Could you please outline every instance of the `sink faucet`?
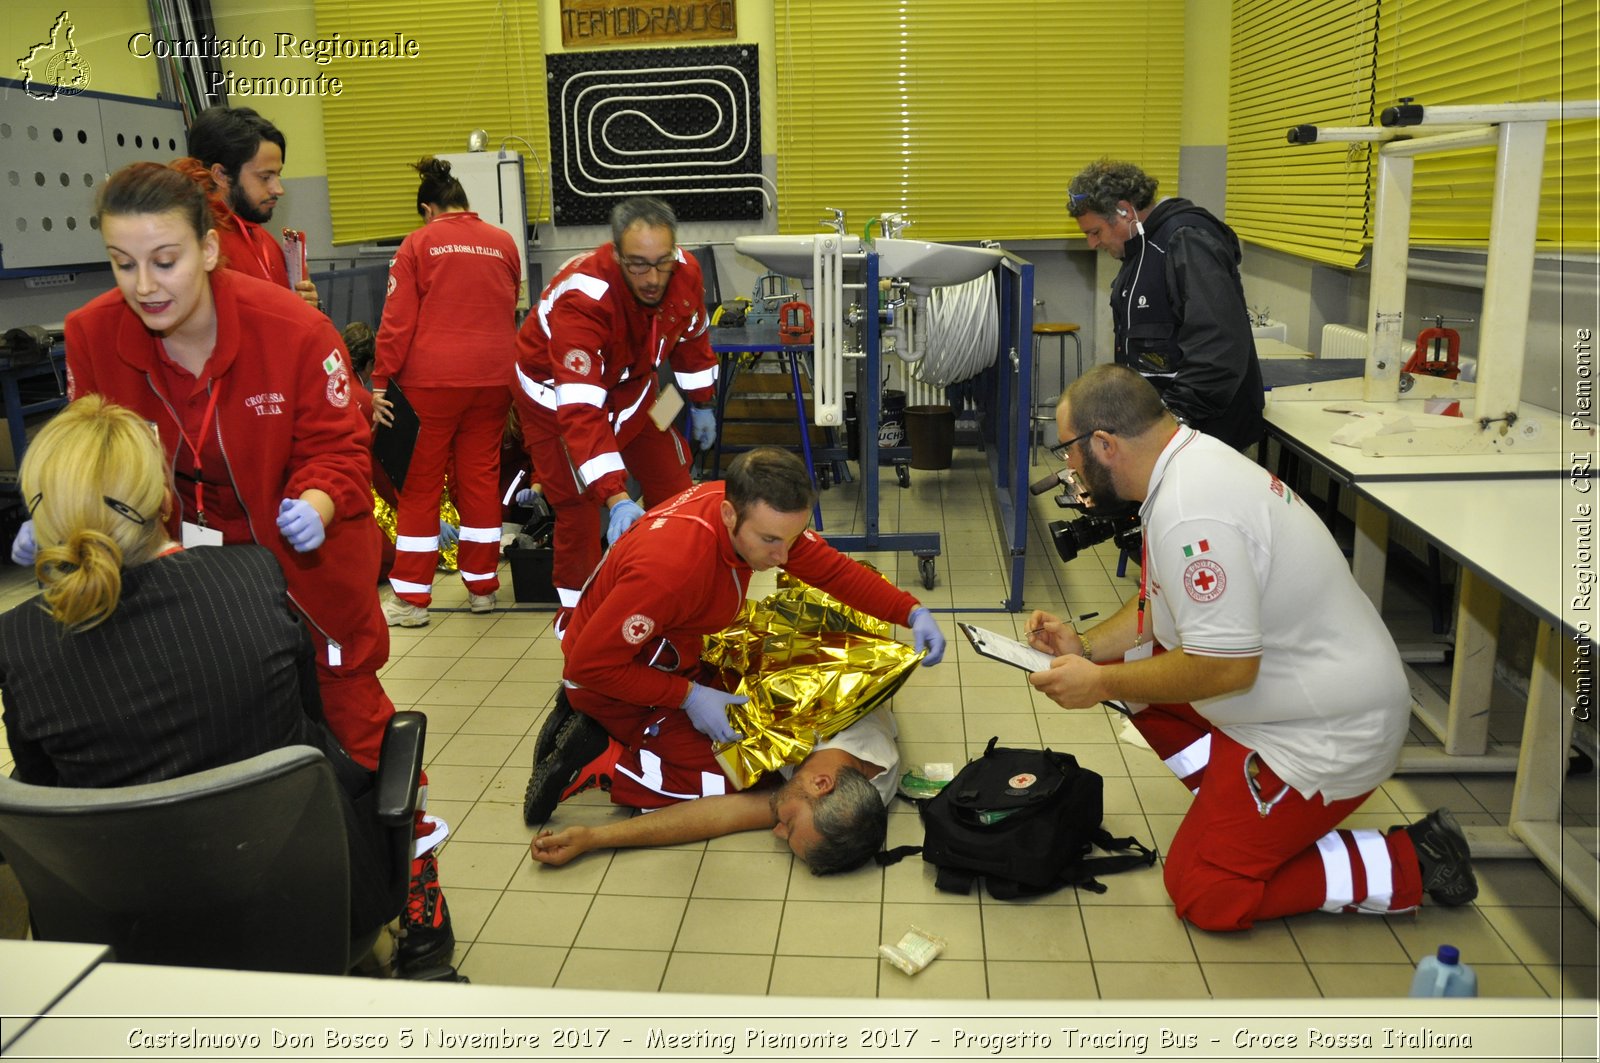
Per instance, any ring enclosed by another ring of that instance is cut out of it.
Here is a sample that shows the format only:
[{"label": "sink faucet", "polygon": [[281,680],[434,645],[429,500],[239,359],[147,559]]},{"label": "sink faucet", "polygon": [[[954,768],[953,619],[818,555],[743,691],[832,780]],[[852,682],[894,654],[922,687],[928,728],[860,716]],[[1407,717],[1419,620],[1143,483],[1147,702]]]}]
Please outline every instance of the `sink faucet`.
[{"label": "sink faucet", "polygon": [[914,223],[901,213],[883,214],[881,223],[884,235],[889,238],[898,238],[903,229]]},{"label": "sink faucet", "polygon": [[827,227],[841,236],[846,236],[845,210],[837,208],[825,207],[824,210],[832,216],[819,219],[819,224]]}]

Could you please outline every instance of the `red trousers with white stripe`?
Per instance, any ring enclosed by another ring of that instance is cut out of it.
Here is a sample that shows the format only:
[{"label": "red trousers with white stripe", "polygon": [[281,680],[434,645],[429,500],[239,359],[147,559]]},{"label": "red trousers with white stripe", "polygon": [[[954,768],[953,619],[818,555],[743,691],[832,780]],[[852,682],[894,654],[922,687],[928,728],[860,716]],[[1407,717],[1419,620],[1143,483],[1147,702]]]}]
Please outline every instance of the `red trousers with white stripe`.
[{"label": "red trousers with white stripe", "polygon": [[1308,800],[1284,784],[1258,754],[1255,785],[1265,801],[1284,793],[1264,817],[1245,775],[1246,758],[1251,751],[1211,725],[1189,705],[1152,705],[1133,715],[1133,722],[1154,750],[1196,795],[1165,857],[1164,882],[1180,917],[1203,929],[1217,931],[1248,929],[1255,921],[1316,910],[1381,914],[1408,911],[1419,904],[1423,890],[1416,855],[1406,831],[1342,830],[1336,826],[1360,806],[1368,794],[1325,804],[1320,797]]},{"label": "red trousers with white stripe", "polygon": [[[601,515],[606,500],[578,487],[572,462],[560,435],[555,412],[517,393],[515,397],[525,445],[544,497],[555,515],[552,579],[562,609],[574,608],[582,588],[601,559]],[[649,509],[690,488],[690,450],[682,435],[673,427],[658,431],[653,423],[646,423],[619,452],[628,473],[641,485],[643,509]],[[642,409],[635,416],[646,417]]]},{"label": "red trousers with white stripe", "polygon": [[492,594],[499,586],[497,571],[502,529],[499,493],[500,447],[511,399],[509,387],[409,388],[405,392],[421,425],[399,497],[395,559],[389,581],[397,597],[417,606],[428,607],[439,553],[439,504],[446,473],[450,471],[452,498],[461,520],[458,553],[458,571],[471,594]]},{"label": "red trousers with white stripe", "polygon": [[731,792],[732,788],[714,756],[712,741],[695,729],[686,711],[676,707],[642,707],[611,699],[580,689],[566,691],[573,708],[597,720],[624,748],[618,759],[609,795],[614,804],[641,809],[653,809],[696,798]]}]

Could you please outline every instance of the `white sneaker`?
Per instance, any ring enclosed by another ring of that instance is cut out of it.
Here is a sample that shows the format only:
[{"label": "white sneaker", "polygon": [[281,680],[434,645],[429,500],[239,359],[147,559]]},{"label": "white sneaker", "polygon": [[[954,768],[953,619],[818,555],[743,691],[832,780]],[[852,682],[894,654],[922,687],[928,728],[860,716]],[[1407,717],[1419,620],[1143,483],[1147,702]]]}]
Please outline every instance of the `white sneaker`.
[{"label": "white sneaker", "polygon": [[496,605],[496,594],[469,594],[469,600],[470,612],[477,614],[484,614],[492,612]]},{"label": "white sneaker", "polygon": [[428,609],[414,605],[396,597],[385,599],[382,604],[383,613],[388,626],[419,627],[427,625],[430,619]]}]

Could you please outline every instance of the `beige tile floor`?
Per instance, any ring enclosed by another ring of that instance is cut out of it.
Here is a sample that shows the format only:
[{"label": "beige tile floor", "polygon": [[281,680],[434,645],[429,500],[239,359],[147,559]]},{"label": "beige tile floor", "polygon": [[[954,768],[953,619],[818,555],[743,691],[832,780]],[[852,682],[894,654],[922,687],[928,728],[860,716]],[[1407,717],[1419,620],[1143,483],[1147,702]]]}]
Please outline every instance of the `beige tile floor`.
[{"label": "beige tile floor", "polygon": [[[460,584],[441,576],[431,625],[419,630],[394,629],[384,682],[396,704],[429,714],[429,805],[453,825],[439,861],[458,941],[455,962],[475,983],[750,994],[902,998],[1302,998],[1404,995],[1416,960],[1450,941],[1478,971],[1483,995],[1596,998],[1596,926],[1533,860],[1481,861],[1479,901],[1461,910],[1430,908],[1392,919],[1314,914],[1270,921],[1238,935],[1205,933],[1175,920],[1156,869],[1109,877],[1104,895],[1069,890],[1022,904],[940,894],[921,860],[816,879],[773,836],[753,833],[664,849],[591,854],[562,869],[532,864],[520,806],[536,732],[556,690],[562,658],[545,610],[519,605],[485,617],[466,613]],[[1104,776],[1107,827],[1165,847],[1181,818],[1189,797],[1150,752],[1121,742],[1106,710],[1066,712],[1033,693],[1017,670],[982,660],[953,638],[943,666],[916,674],[895,701],[905,762],[964,761],[989,739],[1066,749]],[[944,540],[934,589],[923,590],[914,558],[891,553],[864,556],[932,607],[1004,632],[1019,632],[1024,616],[994,611],[1007,591],[983,456],[962,450],[950,472],[913,472],[905,490],[884,477],[882,530],[939,531]],[[1104,545],[1063,566],[1045,542],[1043,524],[1060,516],[1047,496],[1034,501],[1024,592],[1028,608],[1110,613],[1135,584],[1115,576],[1116,556]],[[1505,823],[1511,800],[1506,776],[1400,776],[1381,787],[1350,822],[1386,828],[1447,803],[1465,823]],[[877,945],[897,940],[912,923],[949,939],[945,956],[913,980],[877,960]],[[854,531],[861,524],[859,483],[824,493],[824,532]],[[596,792],[561,805],[551,822],[596,822],[622,815]],[[1595,825],[1596,787],[1593,775],[1567,784],[1571,822]],[[921,841],[916,810],[900,799],[891,811],[890,846]],[[1491,725],[1497,739],[1515,741],[1520,725],[1515,696],[1504,691]],[[0,605],[7,608],[32,591],[23,574],[8,568]],[[1394,626],[1416,625],[1419,610],[1395,609]]]}]

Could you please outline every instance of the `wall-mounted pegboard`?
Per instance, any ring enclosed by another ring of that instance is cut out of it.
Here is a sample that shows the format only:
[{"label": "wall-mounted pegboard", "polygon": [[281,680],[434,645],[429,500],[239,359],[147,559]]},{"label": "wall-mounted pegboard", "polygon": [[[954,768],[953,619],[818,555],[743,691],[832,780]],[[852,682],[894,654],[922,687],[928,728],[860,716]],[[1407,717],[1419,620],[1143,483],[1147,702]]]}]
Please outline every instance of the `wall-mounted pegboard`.
[{"label": "wall-mounted pegboard", "polygon": [[721,46],[643,50],[571,52],[547,56],[554,221],[559,225],[603,224],[618,199],[647,193],[669,201],[681,221],[761,219],[766,203],[762,184],[757,49],[753,43]]},{"label": "wall-mounted pegboard", "polygon": [[35,269],[103,262],[106,254],[93,214],[95,197],[108,175],[128,163],[147,159],[165,163],[184,153],[186,137],[182,110],[175,104],[88,92],[42,100],[31,97],[20,82],[0,78],[0,266],[6,270]]}]

